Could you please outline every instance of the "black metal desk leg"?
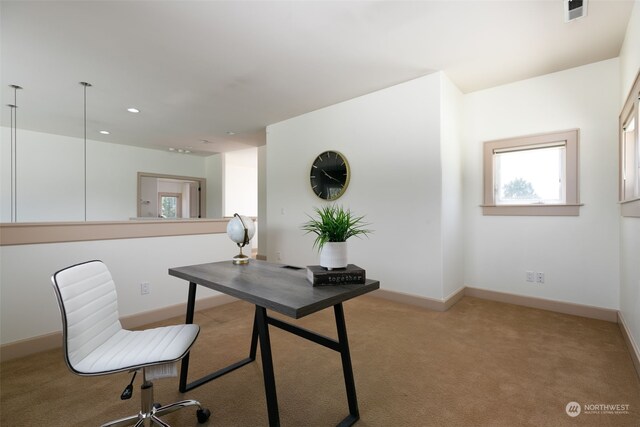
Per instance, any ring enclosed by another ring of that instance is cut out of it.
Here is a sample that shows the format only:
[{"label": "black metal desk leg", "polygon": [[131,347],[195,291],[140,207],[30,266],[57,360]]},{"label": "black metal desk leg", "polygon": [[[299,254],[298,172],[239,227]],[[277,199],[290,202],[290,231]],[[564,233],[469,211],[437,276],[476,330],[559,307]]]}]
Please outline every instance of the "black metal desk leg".
[{"label": "black metal desk leg", "polygon": [[334,305],[334,310],[336,322],[338,338],[340,345],[340,352],[342,361],[345,384],[349,408],[350,415],[351,416],[344,420],[345,425],[350,425],[359,419],[359,413],[354,379],[351,360],[346,329],[344,314],[342,303]]},{"label": "black metal desk leg", "polygon": [[256,313],[255,320],[257,324],[260,346],[264,380],[269,422],[270,427],[279,427],[280,425],[275,381],[273,367],[266,309],[263,307],[256,306]]},{"label": "black metal desk leg", "polygon": [[[189,288],[187,306],[186,317],[185,324],[192,324],[194,319],[194,315],[196,294],[197,284],[190,281]],[[187,390],[187,379],[188,375],[189,359],[190,355],[189,353],[182,359],[179,383],[179,391],[183,393]]]},{"label": "black metal desk leg", "polygon": [[257,312],[254,316],[254,317],[251,342],[250,346],[250,350],[249,359],[254,360],[255,360],[256,356],[257,347],[258,339]]}]

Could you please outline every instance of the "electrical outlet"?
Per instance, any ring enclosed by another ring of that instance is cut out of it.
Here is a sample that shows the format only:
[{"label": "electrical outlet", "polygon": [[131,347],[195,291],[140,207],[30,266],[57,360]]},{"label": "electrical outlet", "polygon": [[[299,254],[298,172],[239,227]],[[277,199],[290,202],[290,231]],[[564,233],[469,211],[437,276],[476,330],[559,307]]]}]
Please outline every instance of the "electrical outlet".
[{"label": "electrical outlet", "polygon": [[276,259],[277,261],[281,261],[282,260],[281,256],[281,252],[279,251],[277,251],[276,254]]},{"label": "electrical outlet", "polygon": [[531,283],[535,282],[535,273],[532,271],[526,271],[526,281]]},{"label": "electrical outlet", "polygon": [[140,294],[142,295],[146,295],[150,294],[151,290],[151,286],[149,282],[144,282],[140,284]]},{"label": "electrical outlet", "polygon": [[536,275],[536,283],[540,283],[541,284],[545,283],[545,276],[544,272],[537,272]]}]

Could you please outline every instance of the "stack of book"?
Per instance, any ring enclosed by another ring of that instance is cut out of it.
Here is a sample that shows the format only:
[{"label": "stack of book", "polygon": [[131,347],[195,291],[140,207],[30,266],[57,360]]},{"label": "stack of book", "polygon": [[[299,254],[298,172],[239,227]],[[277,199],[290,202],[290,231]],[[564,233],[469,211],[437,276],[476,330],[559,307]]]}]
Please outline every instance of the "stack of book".
[{"label": "stack of book", "polygon": [[307,280],[314,286],[325,286],[351,284],[364,284],[366,279],[366,274],[365,270],[353,264],[349,264],[346,268],[329,270],[318,265],[307,266]]}]

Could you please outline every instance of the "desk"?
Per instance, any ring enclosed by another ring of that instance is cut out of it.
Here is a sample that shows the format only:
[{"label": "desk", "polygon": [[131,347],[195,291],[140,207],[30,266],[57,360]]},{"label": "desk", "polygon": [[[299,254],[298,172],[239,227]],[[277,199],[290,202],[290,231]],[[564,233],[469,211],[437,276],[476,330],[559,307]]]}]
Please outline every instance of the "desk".
[{"label": "desk", "polygon": [[[230,372],[255,360],[258,342],[260,346],[269,423],[272,427],[280,425],[276,390],[268,325],[274,326],[340,353],[341,357],[349,410],[349,414],[338,426],[352,426],[359,418],[359,413],[344,316],[342,302],[379,288],[379,281],[367,280],[365,284],[314,287],[306,280],[306,269],[276,264],[251,259],[248,265],[235,265],[230,261],[188,266],[168,269],[170,275],[189,281],[189,289],[186,319],[186,323],[193,323],[197,284],[255,304],[255,311],[249,357],[187,384],[189,355],[182,359],[179,388],[181,392],[185,392]],[[333,306],[335,316],[338,339],[333,339],[268,316],[267,309],[272,310],[296,319]]]}]

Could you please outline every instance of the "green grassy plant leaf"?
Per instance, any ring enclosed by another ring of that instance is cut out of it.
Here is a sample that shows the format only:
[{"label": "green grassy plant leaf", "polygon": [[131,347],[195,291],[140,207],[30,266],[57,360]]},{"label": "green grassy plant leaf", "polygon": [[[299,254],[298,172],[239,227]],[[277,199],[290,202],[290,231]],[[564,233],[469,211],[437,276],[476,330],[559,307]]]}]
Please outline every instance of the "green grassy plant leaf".
[{"label": "green grassy plant leaf", "polygon": [[315,216],[307,215],[310,219],[300,227],[307,233],[317,234],[313,247],[320,251],[326,242],[344,242],[351,237],[367,236],[374,231],[366,228],[369,224],[364,221],[364,216],[354,216],[349,209],[345,210],[342,206],[330,205],[319,208],[314,208]]}]

